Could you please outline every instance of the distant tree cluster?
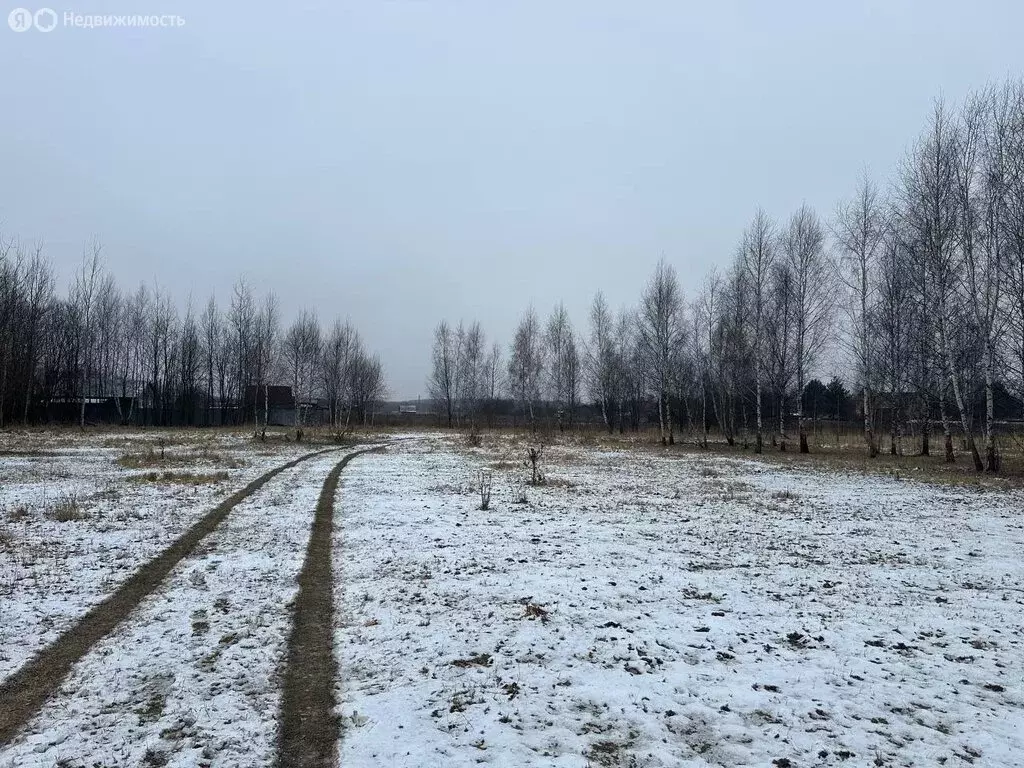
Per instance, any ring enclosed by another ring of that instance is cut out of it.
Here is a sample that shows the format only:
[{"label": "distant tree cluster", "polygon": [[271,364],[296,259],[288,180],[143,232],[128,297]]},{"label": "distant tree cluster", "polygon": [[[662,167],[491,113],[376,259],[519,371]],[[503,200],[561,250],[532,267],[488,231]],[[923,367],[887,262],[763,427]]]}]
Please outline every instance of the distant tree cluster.
[{"label": "distant tree cluster", "polygon": [[12,239],[0,239],[0,426],[64,420],[86,423],[87,403],[109,403],[121,424],[164,425],[267,424],[271,385],[290,385],[296,427],[301,429],[305,403],[321,402],[335,427],[365,420],[387,393],[380,358],[367,352],[355,327],[337,320],[325,332],[315,315],[304,311],[283,330],[277,299],[271,292],[259,299],[243,278],[235,284],[228,306],[221,308],[213,297],[198,312],[189,299],[182,315],[172,297],[158,287],[140,286],[135,291],[123,291],[104,267],[99,241],[89,243],[66,296],[56,295],[54,272],[40,245],[27,247]]},{"label": "distant tree cluster", "polygon": [[507,395],[515,401],[527,423],[535,423],[542,405],[562,429],[572,424],[579,405],[582,386],[583,366],[574,332],[567,310],[560,304],[544,325],[532,309],[524,315],[514,333],[507,360],[503,361],[500,345],[494,343],[487,352],[484,333],[476,321],[467,329],[461,323],[454,329],[444,320],[435,328],[431,372],[427,382],[429,394],[441,409],[448,426],[465,425],[475,429],[485,417],[489,422]]},{"label": "distant tree cluster", "polygon": [[473,429],[477,428],[483,418],[493,416],[493,409],[500,396],[499,390],[502,380],[500,349],[496,343],[488,349],[485,335],[479,323],[474,321],[467,329],[461,322],[455,329],[443,320],[435,329],[431,371],[427,384],[430,395],[442,410],[442,416],[448,426],[465,425]]},{"label": "distant tree cluster", "polygon": [[[759,209],[746,229],[730,266],[710,273],[687,302],[673,266],[661,260],[636,306],[613,314],[600,292],[592,302],[588,337],[578,341],[563,307],[556,310],[544,328],[532,308],[525,313],[515,332],[501,390],[514,399],[525,418],[533,422],[540,402],[571,423],[582,389],[609,430],[636,424],[655,411],[663,444],[675,442],[675,426],[690,425],[704,446],[714,425],[730,444],[751,442],[758,453],[768,441],[786,451],[794,423],[800,452],[809,452],[808,419],[850,416],[851,395],[837,378],[827,386],[812,378],[826,360],[839,360],[851,372],[868,454],[880,452],[879,421],[888,426],[890,453],[902,452],[905,435],[915,435],[921,454],[929,454],[933,428],[942,428],[946,461],[955,461],[954,434],[958,434],[977,469],[998,470],[995,403],[1001,394],[1024,399],[1024,83],[1010,82],[974,93],[954,110],[938,100],[926,126],[884,192],[866,176],[827,221],[805,204],[780,225]],[[473,408],[458,377],[475,375],[463,333],[441,325],[436,336],[431,393],[447,404],[450,423]]]}]

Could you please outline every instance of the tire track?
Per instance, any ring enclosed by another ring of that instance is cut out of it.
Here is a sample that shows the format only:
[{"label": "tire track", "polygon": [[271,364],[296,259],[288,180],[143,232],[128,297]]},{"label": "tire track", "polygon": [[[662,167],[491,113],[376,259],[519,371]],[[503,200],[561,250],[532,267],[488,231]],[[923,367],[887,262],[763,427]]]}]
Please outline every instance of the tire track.
[{"label": "tire track", "polygon": [[101,640],[117,627],[140,603],[158,587],[169,572],[183,559],[195,550],[199,543],[221,523],[234,507],[257,491],[279,474],[307,460],[340,448],[329,448],[303,455],[265,473],[234,493],[201,518],[160,554],[146,563],[110,595],[92,608],[73,626],[3,682],[0,686],[0,746],[8,745],[23,725],[34,716],[67,676],[73,666]]},{"label": "tire track", "polygon": [[384,450],[385,445],[348,454],[332,469],[325,481],[318,502],[305,562],[299,577],[299,591],[295,601],[293,625],[289,640],[281,709],[277,764],[282,768],[324,768],[335,765],[340,726],[335,711],[334,687],[338,672],[333,650],[333,587],[332,542],[335,498],[341,472],[351,460],[365,453]]}]

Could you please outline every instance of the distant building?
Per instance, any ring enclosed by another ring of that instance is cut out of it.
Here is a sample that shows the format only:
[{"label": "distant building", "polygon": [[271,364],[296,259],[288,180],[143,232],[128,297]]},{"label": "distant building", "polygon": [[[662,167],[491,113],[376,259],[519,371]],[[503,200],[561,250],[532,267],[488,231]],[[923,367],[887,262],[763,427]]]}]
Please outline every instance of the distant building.
[{"label": "distant building", "polygon": [[413,404],[403,404],[399,406],[399,414],[414,414],[418,413],[418,409],[417,405]]},{"label": "distant building", "polygon": [[[255,386],[251,385],[247,387],[245,397],[247,416],[254,417],[257,422],[262,421],[264,412],[267,412],[267,425],[284,426],[293,426],[296,422],[296,404],[291,386],[285,385]],[[325,422],[329,410],[326,403],[301,401],[297,404],[302,414],[301,423],[305,425],[319,425]]]}]

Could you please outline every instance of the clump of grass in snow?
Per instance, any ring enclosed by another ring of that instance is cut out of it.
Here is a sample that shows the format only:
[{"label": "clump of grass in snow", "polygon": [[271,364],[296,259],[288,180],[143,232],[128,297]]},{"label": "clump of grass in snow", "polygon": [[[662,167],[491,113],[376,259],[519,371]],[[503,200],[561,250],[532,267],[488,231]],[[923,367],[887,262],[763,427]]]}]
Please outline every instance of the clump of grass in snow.
[{"label": "clump of grass in snow", "polygon": [[480,653],[464,659],[456,659],[450,663],[454,666],[464,668],[475,666],[487,667],[492,665],[492,658],[490,654],[484,653]]},{"label": "clump of grass in snow", "polygon": [[525,608],[525,617],[532,620],[538,618],[540,619],[542,623],[547,623],[548,619],[549,611],[541,605],[527,601]]},{"label": "clump of grass in snow", "polygon": [[211,484],[227,480],[229,474],[225,471],[221,471],[209,473],[179,472],[170,471],[158,472],[153,471],[132,478],[137,482],[170,483],[193,485]]},{"label": "clump of grass in snow", "polygon": [[114,461],[115,463],[124,468],[131,469],[137,469],[159,465],[163,460],[151,446],[144,453],[133,453],[129,452],[124,454]]},{"label": "clump of grass in snow", "polygon": [[166,452],[162,446],[159,451],[150,446],[143,452],[126,452],[114,461],[119,466],[126,469],[142,469],[166,466],[185,466],[201,464],[209,464],[225,466],[229,468],[238,468],[245,465],[244,461],[236,457],[225,456],[204,446],[200,449],[179,453]]},{"label": "clump of grass in snow", "polygon": [[84,520],[88,516],[85,510],[80,504],[76,495],[72,494],[68,494],[58,499],[46,512],[46,516],[50,519],[56,522],[72,522]]},{"label": "clump of grass in snow", "polygon": [[20,522],[26,519],[30,516],[31,512],[27,504],[18,504],[7,511],[6,517],[9,522]]}]

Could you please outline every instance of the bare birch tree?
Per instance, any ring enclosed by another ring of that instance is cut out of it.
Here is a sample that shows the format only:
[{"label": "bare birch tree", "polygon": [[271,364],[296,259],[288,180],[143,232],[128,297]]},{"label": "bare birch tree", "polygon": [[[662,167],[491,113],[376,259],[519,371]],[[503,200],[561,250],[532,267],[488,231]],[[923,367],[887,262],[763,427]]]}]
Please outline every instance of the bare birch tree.
[{"label": "bare birch tree", "polygon": [[315,313],[304,309],[293,322],[286,333],[283,342],[283,357],[288,369],[292,385],[294,416],[294,427],[296,431],[296,440],[301,441],[304,437],[304,411],[313,399],[317,379],[316,368],[321,356],[321,336],[319,323]]},{"label": "bare birch tree", "polygon": [[452,428],[454,424],[458,371],[458,358],[459,352],[456,334],[444,319],[435,327],[432,355],[432,366],[428,384],[428,390],[432,398],[444,409],[447,419],[447,427]]},{"label": "bare birch tree", "polygon": [[955,168],[961,230],[957,252],[960,262],[954,272],[960,277],[962,298],[968,309],[975,336],[980,343],[980,358],[985,396],[985,419],[983,425],[986,471],[995,472],[998,468],[994,429],[994,393],[997,350],[1004,323],[1001,316],[1003,281],[1007,246],[1005,234],[1007,187],[1012,170],[1009,159],[1012,137],[1014,115],[1012,90],[989,89],[973,96],[964,107],[963,124]]},{"label": "bare birch tree", "polygon": [[80,325],[79,360],[81,405],[79,423],[80,428],[84,430],[88,388],[89,356],[92,348],[96,295],[102,278],[101,243],[95,238],[86,245],[82,261],[74,283],[74,302]]},{"label": "bare birch tree", "polygon": [[614,425],[614,401],[617,367],[614,334],[614,321],[603,294],[598,291],[592,302],[590,312],[590,335],[585,354],[585,372],[588,392],[590,396],[598,405],[605,428],[611,433]]},{"label": "bare birch tree", "polygon": [[465,332],[461,350],[460,375],[462,383],[460,389],[461,399],[472,430],[477,430],[481,400],[483,396],[485,375],[485,355],[486,337],[479,322],[474,321]]},{"label": "bare birch tree", "polygon": [[760,208],[744,234],[740,260],[752,305],[753,344],[752,353],[754,368],[756,431],[755,453],[761,453],[763,449],[763,414],[762,393],[764,381],[765,352],[764,337],[764,320],[768,303],[771,271],[776,259],[776,242],[775,225]]},{"label": "bare birch tree", "polygon": [[[254,326],[252,330],[252,342],[254,362],[254,378],[255,392],[262,390],[263,404],[262,422],[260,436],[265,441],[269,417],[269,391],[270,383],[277,373],[274,369],[279,352],[280,334],[280,312],[278,298],[271,292],[266,294],[254,318]],[[296,431],[300,430],[297,383],[293,391],[293,397],[295,401]],[[301,332],[308,333],[307,315],[304,311],[297,321]],[[301,364],[305,362],[307,351],[304,347],[298,350]],[[301,336],[300,341],[305,342],[307,337]],[[259,398],[258,393],[253,399],[258,402]],[[259,425],[259,416],[255,419]]]},{"label": "bare birch tree", "polygon": [[792,305],[794,369],[798,396],[796,401],[800,448],[800,453],[808,453],[809,449],[803,403],[803,394],[810,371],[829,338],[830,323],[835,295],[835,280],[831,265],[826,256],[824,227],[812,209],[804,205],[793,214],[781,239],[781,247],[783,258],[792,276]]},{"label": "bare birch tree", "polygon": [[524,313],[515,331],[509,354],[508,371],[509,386],[532,430],[536,431],[536,420],[535,405],[540,398],[545,365],[545,351],[540,323],[532,306]]},{"label": "bare birch tree", "polygon": [[887,225],[883,204],[880,199],[877,188],[865,173],[862,177],[853,198],[838,207],[832,229],[839,249],[841,279],[846,292],[845,301],[849,322],[847,335],[855,363],[858,383],[861,388],[865,438],[870,458],[874,458],[879,453],[873,420],[874,406],[872,399],[873,386],[872,365],[876,358],[871,327],[870,310],[874,302],[876,264]]}]

